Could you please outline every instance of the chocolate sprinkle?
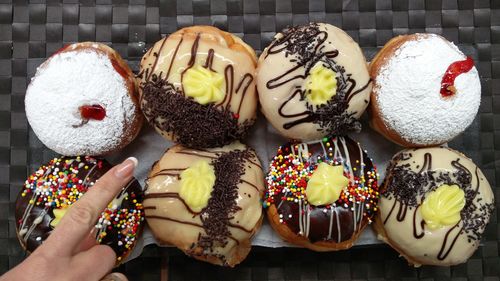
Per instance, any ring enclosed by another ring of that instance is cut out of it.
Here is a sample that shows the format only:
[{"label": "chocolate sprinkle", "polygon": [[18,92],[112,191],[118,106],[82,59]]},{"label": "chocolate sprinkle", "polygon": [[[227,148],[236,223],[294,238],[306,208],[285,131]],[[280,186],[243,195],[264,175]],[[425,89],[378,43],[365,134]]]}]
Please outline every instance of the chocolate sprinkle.
[{"label": "chocolate sprinkle", "polygon": [[[316,55],[316,49],[325,41],[327,37],[326,33],[319,30],[319,25],[316,23],[309,23],[308,25],[300,26],[294,26],[288,27],[281,32],[283,36],[274,42],[272,44],[269,48],[268,54],[273,54],[284,50],[286,56],[294,55],[298,64],[303,65],[313,60]],[[284,48],[274,49],[274,47],[284,45]],[[322,39],[320,33],[325,33]]]},{"label": "chocolate sprinkle", "polygon": [[237,204],[236,200],[238,197],[238,185],[245,170],[245,159],[251,158],[253,153],[247,148],[245,151],[237,150],[221,154],[220,157],[212,162],[215,171],[216,179],[208,204],[201,212],[201,220],[206,234],[199,237],[198,246],[202,247],[205,253],[212,252],[215,246],[223,247],[228,244],[228,239],[231,235],[229,228],[230,220],[234,218],[233,214],[241,209]]},{"label": "chocolate sprinkle", "polygon": [[153,125],[162,130],[173,134],[176,142],[191,147],[196,148],[219,147],[230,143],[235,140],[243,138],[252,124],[254,120],[246,120],[240,125],[229,110],[220,110],[213,104],[202,105],[190,98],[185,97],[180,89],[176,89],[174,86],[155,74],[153,74],[151,79],[141,85],[143,94],[142,95],[141,106],[146,117]]}]

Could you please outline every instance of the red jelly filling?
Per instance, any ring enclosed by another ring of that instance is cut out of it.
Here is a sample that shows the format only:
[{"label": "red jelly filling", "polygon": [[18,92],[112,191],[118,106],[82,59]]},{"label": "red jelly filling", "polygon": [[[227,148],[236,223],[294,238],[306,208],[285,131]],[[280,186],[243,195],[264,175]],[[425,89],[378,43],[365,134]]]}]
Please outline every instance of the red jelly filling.
[{"label": "red jelly filling", "polygon": [[59,49],[53,54],[51,55],[54,56],[60,53],[66,49],[71,45],[69,44],[65,46],[64,46]]},{"label": "red jelly filling", "polygon": [[465,60],[453,62],[448,68],[445,73],[442,79],[440,92],[443,97],[446,97],[454,95],[456,91],[454,84],[456,77],[471,70],[474,65],[474,61],[471,57],[467,57]]},{"label": "red jelly filling", "polygon": [[84,105],[79,108],[82,118],[85,119],[103,120],[106,116],[106,112],[104,108],[100,105],[94,104],[96,105]]}]

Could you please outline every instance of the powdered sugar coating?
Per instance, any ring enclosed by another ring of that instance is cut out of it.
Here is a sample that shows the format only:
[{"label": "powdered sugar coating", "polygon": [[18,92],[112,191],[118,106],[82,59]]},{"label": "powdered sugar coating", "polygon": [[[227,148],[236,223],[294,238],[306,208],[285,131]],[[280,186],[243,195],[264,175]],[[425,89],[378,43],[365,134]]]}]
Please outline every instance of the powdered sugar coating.
[{"label": "powdered sugar coating", "polygon": [[474,67],[466,73],[459,75],[455,80],[456,93],[449,97],[443,97],[440,93],[441,81],[447,69],[451,63],[466,59],[465,55],[452,43],[434,34],[418,35],[416,40],[411,40],[402,44],[381,68],[378,75],[375,79],[376,100],[380,109],[381,116],[385,124],[397,133],[406,141],[418,145],[431,145],[444,143],[452,139],[465,130],[473,121],[480,105],[481,87],[477,69]]},{"label": "powdered sugar coating", "polygon": [[[129,95],[125,80],[114,68],[110,59],[106,54],[88,48],[72,51],[66,51],[55,55],[38,69],[27,90],[25,100],[25,107],[28,120],[33,130],[40,140],[49,148],[63,155],[99,155],[112,151],[122,144],[126,128],[131,125],[135,117],[135,105]],[[98,104],[105,108],[106,116],[102,121],[90,119],[86,124],[82,124],[82,119],[79,108],[80,106]]]}]

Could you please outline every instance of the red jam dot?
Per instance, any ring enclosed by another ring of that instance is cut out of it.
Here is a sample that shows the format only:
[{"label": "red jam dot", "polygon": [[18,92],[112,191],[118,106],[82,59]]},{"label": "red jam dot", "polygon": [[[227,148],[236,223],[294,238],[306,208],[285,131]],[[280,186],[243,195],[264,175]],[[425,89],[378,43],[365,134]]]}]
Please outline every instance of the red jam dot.
[{"label": "red jam dot", "polygon": [[454,95],[456,91],[454,84],[456,77],[471,70],[474,65],[474,61],[471,57],[467,57],[465,60],[453,62],[448,68],[445,73],[442,79],[440,92],[443,97],[446,97]]},{"label": "red jam dot", "polygon": [[79,108],[82,118],[85,119],[103,120],[106,116],[106,112],[104,108],[100,105],[84,105]]}]

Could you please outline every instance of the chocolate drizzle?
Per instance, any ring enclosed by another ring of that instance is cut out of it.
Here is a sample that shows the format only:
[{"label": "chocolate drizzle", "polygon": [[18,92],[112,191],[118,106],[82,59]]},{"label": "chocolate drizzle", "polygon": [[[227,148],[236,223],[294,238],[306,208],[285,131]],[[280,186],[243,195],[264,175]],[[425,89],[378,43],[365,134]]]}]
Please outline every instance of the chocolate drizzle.
[{"label": "chocolate drizzle", "polygon": [[[247,93],[254,80],[253,74],[245,73],[239,80],[235,81],[233,65],[229,64],[224,68],[225,85],[225,95],[222,103],[201,105],[190,97],[185,96],[182,82],[186,71],[196,65],[199,46],[202,34],[198,32],[190,50],[190,57],[186,67],[181,74],[181,82],[179,88],[168,80],[179,49],[184,39],[184,35],[179,39],[169,63],[168,70],[165,76],[163,71],[157,71],[156,68],[167,39],[163,39],[158,51],[152,54],[156,57],[152,66],[141,71],[140,77],[145,78],[140,82],[141,96],[141,107],[148,121],[158,129],[162,131],[173,135],[174,141],[193,148],[216,147],[228,144],[235,140],[244,138],[248,130],[254,123],[254,119],[240,120],[240,113]],[[215,53],[214,49],[209,49],[203,67],[213,71]],[[237,108],[231,109],[231,101],[234,95],[241,95]],[[237,87],[233,89],[236,81]]]},{"label": "chocolate drizzle", "polygon": [[[343,66],[338,65],[335,59],[339,55],[339,50],[324,51],[328,33],[319,29],[319,24],[311,23],[307,25],[290,27],[281,32],[281,36],[270,45],[267,51],[267,56],[283,52],[296,65],[268,81],[265,86],[271,90],[298,79],[305,79],[309,74],[313,66],[319,63],[337,73],[337,90],[333,98],[324,104],[317,106],[308,103],[306,99],[306,90],[301,87],[297,86],[287,100],[279,106],[280,117],[296,119],[283,124],[283,129],[290,129],[295,126],[304,123],[315,123],[328,135],[344,135],[352,131],[360,131],[362,125],[354,116],[357,112],[347,113],[349,103],[353,97],[366,89],[372,81],[370,80],[358,90],[354,91],[357,82],[345,70]],[[297,113],[285,113],[286,107],[292,100],[297,99],[297,95],[299,100],[306,102],[306,111]]]},{"label": "chocolate drizzle", "polygon": [[442,185],[456,185],[464,191],[465,197],[465,206],[460,213],[462,226],[458,223],[447,231],[439,251],[436,257],[439,260],[445,260],[451,252],[459,236],[465,234],[471,244],[479,241],[488,220],[483,217],[490,217],[493,211],[494,203],[485,203],[476,198],[482,180],[479,175],[479,167],[475,168],[474,174],[461,163],[459,157],[449,163],[455,169],[447,170],[432,167],[432,153],[425,153],[422,167],[416,166],[419,171],[414,171],[409,163],[400,163],[400,161],[408,161],[414,156],[408,151],[404,151],[396,155],[387,170],[387,177],[382,186],[382,196],[394,201],[389,212],[382,222],[386,225],[397,206],[399,210],[396,216],[397,221],[401,222],[406,219],[407,210],[412,210],[413,230],[414,239],[422,239],[425,235],[425,220],[417,221],[417,213],[427,194]]}]

